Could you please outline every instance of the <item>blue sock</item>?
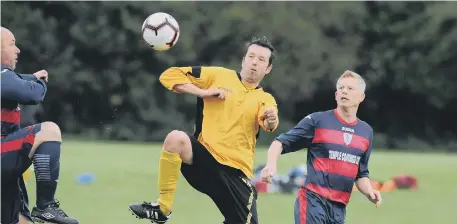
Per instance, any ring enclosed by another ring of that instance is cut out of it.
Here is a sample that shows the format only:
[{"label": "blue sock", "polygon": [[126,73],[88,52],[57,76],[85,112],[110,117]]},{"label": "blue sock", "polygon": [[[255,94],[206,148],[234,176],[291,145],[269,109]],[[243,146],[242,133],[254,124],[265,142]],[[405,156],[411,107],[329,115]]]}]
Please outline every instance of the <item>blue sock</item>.
[{"label": "blue sock", "polygon": [[56,192],[59,175],[60,167],[60,162],[61,142],[55,141],[43,142],[38,148],[33,156],[33,160],[34,168],[36,179],[36,204],[38,209],[45,209],[50,204],[54,201],[55,192]]}]

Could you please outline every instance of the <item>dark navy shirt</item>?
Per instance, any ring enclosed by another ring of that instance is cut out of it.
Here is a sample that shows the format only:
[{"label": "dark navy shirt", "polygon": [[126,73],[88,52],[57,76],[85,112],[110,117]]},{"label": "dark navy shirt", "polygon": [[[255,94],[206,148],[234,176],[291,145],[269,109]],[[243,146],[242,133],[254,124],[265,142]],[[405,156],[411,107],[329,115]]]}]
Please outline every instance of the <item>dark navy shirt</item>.
[{"label": "dark navy shirt", "polygon": [[364,177],[369,177],[368,163],[372,147],[373,133],[373,129],[365,122],[359,119],[353,123],[347,123],[339,116],[336,109],[320,112],[316,112],[309,115],[304,118],[293,128],[286,133],[282,134],[275,139],[282,143],[283,149],[283,154],[300,150],[304,148],[308,148],[307,157],[307,177],[304,186],[305,188],[333,201],[340,202],[347,205],[349,201],[355,180]]},{"label": "dark navy shirt", "polygon": [[37,79],[34,75],[28,74],[18,74],[11,70],[10,68],[2,66],[1,69],[1,136],[5,136],[19,130],[20,126],[20,113],[19,104],[26,105],[34,105],[43,101],[47,90],[45,82]]}]

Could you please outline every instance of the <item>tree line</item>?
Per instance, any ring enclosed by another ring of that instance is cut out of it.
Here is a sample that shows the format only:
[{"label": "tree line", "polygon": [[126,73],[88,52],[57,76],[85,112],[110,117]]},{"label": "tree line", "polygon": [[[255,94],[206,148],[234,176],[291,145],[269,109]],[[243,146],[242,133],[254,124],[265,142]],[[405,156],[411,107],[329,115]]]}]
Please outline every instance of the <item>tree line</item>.
[{"label": "tree line", "polygon": [[[439,148],[457,150],[457,62],[457,4],[453,2],[277,2],[32,2],[1,2],[2,10],[1,23],[15,34],[21,53],[17,71],[25,73],[47,68],[50,74],[49,90],[46,101],[41,106],[36,119],[56,121],[65,133],[91,138],[138,141],[161,141],[171,129],[193,130],[196,98],[191,96],[178,96],[166,90],[158,81],[159,74],[171,66],[208,65],[222,66],[238,70],[244,53],[244,44],[254,36],[267,36],[278,50],[278,59],[262,85],[277,98],[281,122],[279,132],[287,130],[310,112],[335,108],[334,93],[336,79],[347,69],[356,71],[367,80],[367,97],[360,107],[359,117],[371,124],[375,131],[375,146],[388,148],[435,149]],[[153,52],[141,39],[141,24],[148,15],[158,11],[167,12],[179,21],[181,32],[177,45],[165,52]],[[275,135],[262,133],[260,143],[268,144]]]}]

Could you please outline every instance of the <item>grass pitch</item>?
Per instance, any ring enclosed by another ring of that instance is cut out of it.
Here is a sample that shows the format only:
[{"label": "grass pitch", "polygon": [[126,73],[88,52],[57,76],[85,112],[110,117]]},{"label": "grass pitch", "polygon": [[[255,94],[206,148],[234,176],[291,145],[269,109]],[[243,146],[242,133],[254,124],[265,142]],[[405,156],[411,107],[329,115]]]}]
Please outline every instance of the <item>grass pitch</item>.
[{"label": "grass pitch", "polygon": [[[63,145],[63,154],[61,158],[61,173],[57,195],[63,209],[80,220],[82,224],[104,224],[149,223],[145,220],[137,220],[128,210],[128,204],[145,200],[151,201],[157,199],[157,176],[158,162],[161,149],[160,145],[104,142],[65,141]],[[372,177],[382,180],[405,173],[418,177],[419,189],[415,191],[399,191],[383,194],[383,206],[376,208],[358,192],[354,192],[347,210],[347,224],[419,224],[438,223],[442,224],[453,223],[457,220],[457,155],[453,154],[409,153],[394,153],[380,152],[375,149],[370,160],[370,169]],[[223,217],[210,199],[191,188],[182,176],[179,180],[171,224],[209,224],[222,223]],[[294,223],[293,210],[295,195],[271,194],[259,194],[258,203],[258,211],[261,224],[287,224]],[[279,173],[284,173],[292,166],[306,162],[306,151],[302,151],[282,156],[279,163]],[[75,180],[76,176],[87,171],[96,175],[96,180],[88,185],[77,184]],[[35,205],[35,183],[33,174],[28,183],[28,188],[31,206]],[[266,161],[266,150],[257,150],[256,165]]]}]

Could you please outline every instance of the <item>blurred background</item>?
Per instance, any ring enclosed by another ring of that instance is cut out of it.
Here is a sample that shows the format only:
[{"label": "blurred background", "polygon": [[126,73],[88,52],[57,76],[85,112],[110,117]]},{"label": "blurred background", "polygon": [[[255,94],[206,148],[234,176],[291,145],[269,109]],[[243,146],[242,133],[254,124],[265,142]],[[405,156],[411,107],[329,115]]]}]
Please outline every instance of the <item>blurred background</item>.
[{"label": "blurred background", "polygon": [[[39,106],[22,107],[23,125],[45,121],[55,121],[60,127],[65,137],[61,186],[58,193],[64,208],[70,215],[79,216],[84,223],[132,223],[136,220],[128,214],[127,203],[157,198],[156,177],[161,140],[173,129],[193,131],[196,97],[177,95],[166,90],[158,81],[159,74],[171,66],[214,65],[239,70],[245,50],[244,45],[254,36],[266,36],[277,49],[279,58],[274,64],[273,71],[261,85],[277,99],[281,124],[275,134],[261,133],[256,165],[261,165],[266,159],[265,149],[275,136],[289,129],[309,113],[334,108],[335,80],[346,70],[352,70],[362,75],[367,83],[367,97],[359,109],[359,118],[368,122],[375,130],[375,152],[370,164],[373,177],[385,182],[395,175],[406,174],[416,177],[420,187],[415,191],[387,193],[384,208],[377,210],[356,192],[348,209],[348,223],[426,223],[430,222],[453,223],[457,218],[457,129],[457,3],[450,2],[179,2],[9,2],[1,1],[1,24],[14,33],[21,52],[16,72],[29,74],[45,68],[50,74],[49,88],[45,102]],[[222,223],[222,218],[209,199],[195,192],[181,179],[172,223]],[[141,39],[141,25],[148,15],[159,11],[169,13],[179,22],[181,33],[177,44],[167,52],[154,52]],[[262,223],[293,223],[293,206],[295,194],[259,196],[259,213]],[[282,173],[306,162],[304,151],[300,155],[284,156],[280,161]],[[81,184],[76,178],[84,171],[93,174],[97,181]],[[190,205],[196,201],[210,211]],[[113,212],[109,217],[104,217],[100,210]],[[33,196],[34,180],[28,182]],[[285,211],[273,212],[278,206]],[[94,207],[86,204],[90,200]]]}]

